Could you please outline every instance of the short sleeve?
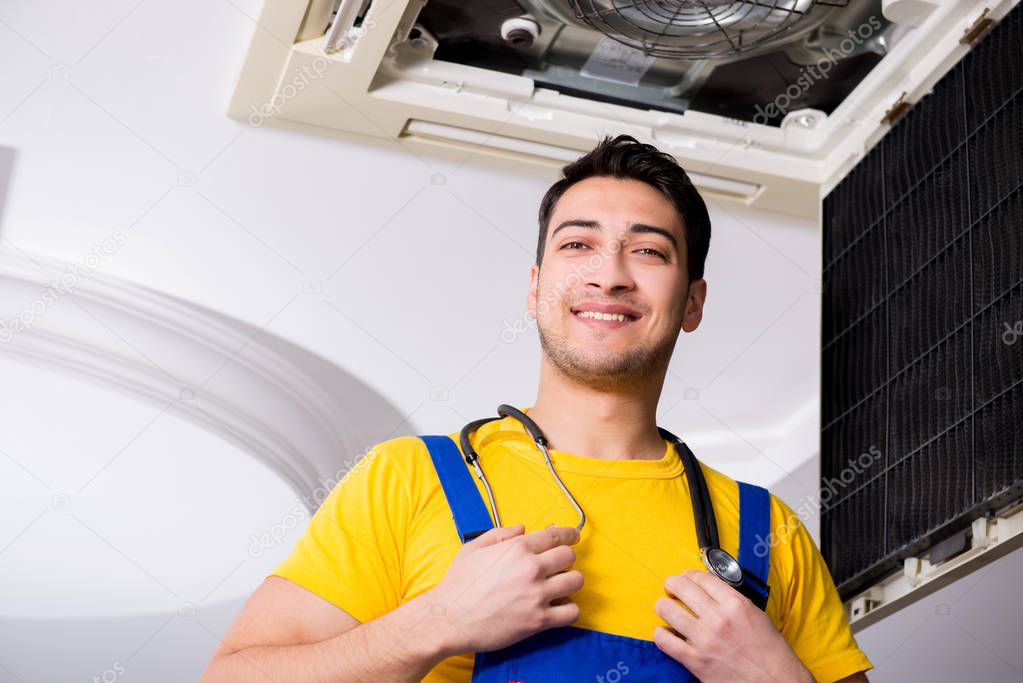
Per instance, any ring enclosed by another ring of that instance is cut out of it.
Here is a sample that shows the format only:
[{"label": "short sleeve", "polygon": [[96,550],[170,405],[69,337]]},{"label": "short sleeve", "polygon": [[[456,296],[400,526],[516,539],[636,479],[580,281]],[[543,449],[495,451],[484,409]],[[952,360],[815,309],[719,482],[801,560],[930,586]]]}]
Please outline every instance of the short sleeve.
[{"label": "short sleeve", "polygon": [[873,665],[858,646],[846,618],[844,608],[829,570],[820,552],[802,521],[783,501],[772,496],[780,508],[782,518],[775,530],[780,542],[770,552],[775,553],[781,549],[782,577],[789,577],[780,607],[781,632],[799,658],[819,683],[832,683],[855,673],[872,669]]},{"label": "short sleeve", "polygon": [[402,560],[410,511],[409,486],[400,467],[400,459],[395,451],[395,440],[376,445],[345,474],[313,515],[307,528],[288,557],[270,574],[288,579],[341,608],[363,623],[389,612],[399,606]]}]

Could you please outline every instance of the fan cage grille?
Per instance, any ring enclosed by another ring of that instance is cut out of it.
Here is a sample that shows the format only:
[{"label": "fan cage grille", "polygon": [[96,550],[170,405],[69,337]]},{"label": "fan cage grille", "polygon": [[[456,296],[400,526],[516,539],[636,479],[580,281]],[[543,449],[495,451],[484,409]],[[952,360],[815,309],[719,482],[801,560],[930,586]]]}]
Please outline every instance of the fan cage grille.
[{"label": "fan cage grille", "polygon": [[649,56],[676,59],[721,57],[745,53],[777,41],[802,23],[816,6],[845,7],[849,0],[608,0],[570,0],[570,5],[577,18],[601,33],[625,45],[640,50]]}]

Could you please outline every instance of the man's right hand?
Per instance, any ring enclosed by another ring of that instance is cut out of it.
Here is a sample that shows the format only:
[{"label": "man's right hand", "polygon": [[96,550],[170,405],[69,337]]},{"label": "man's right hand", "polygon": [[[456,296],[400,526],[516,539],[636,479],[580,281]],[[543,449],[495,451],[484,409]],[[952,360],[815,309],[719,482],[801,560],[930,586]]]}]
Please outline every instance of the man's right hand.
[{"label": "man's right hand", "polygon": [[579,540],[579,530],[570,526],[552,526],[525,534],[523,524],[492,529],[462,546],[441,582],[427,593],[432,612],[443,615],[443,620],[451,625],[450,644],[453,653],[483,652],[503,648],[545,629],[570,625],[579,618],[579,606],[566,598],[583,586],[583,577],[579,571],[570,569],[577,556],[570,546]]}]

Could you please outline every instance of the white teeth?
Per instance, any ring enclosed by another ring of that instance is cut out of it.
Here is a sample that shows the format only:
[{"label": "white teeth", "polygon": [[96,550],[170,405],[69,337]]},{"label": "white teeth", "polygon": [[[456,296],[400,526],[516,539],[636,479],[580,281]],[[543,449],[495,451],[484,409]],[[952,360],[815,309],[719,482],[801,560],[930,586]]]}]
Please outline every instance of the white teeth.
[{"label": "white teeth", "polygon": [[622,322],[628,320],[628,316],[621,314],[603,313],[592,311],[584,311],[576,313],[577,316],[602,320],[614,321],[618,321]]}]

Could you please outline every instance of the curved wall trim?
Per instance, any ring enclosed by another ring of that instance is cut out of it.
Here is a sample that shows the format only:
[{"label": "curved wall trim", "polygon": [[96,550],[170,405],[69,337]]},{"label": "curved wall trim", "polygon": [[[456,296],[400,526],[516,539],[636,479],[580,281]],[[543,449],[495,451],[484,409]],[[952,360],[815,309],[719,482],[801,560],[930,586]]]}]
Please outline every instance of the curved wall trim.
[{"label": "curved wall trim", "polygon": [[72,289],[57,286],[69,271],[50,258],[0,246],[0,354],[73,373],[178,414],[206,430],[235,443],[282,476],[311,511],[360,455],[403,422],[399,412],[378,393],[334,364],[267,331],[181,299],[94,271],[78,279]]}]

